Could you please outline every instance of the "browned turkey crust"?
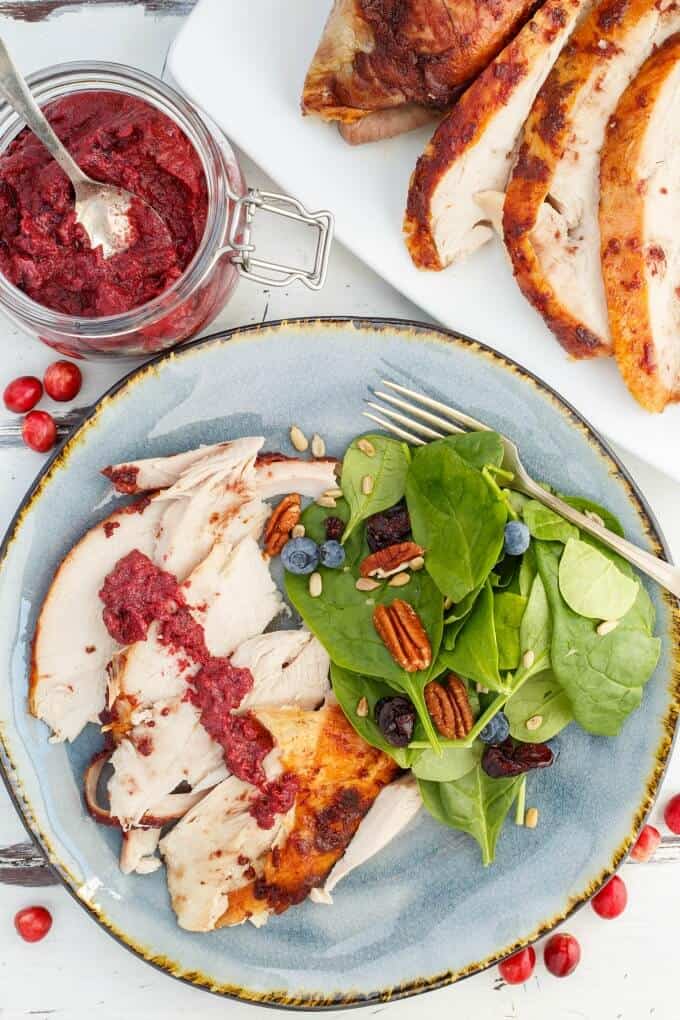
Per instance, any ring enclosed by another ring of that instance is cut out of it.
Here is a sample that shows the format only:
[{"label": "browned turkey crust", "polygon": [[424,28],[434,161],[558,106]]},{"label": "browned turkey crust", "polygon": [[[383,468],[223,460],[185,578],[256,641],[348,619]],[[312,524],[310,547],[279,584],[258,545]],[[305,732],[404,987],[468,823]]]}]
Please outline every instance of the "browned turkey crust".
[{"label": "browned turkey crust", "polygon": [[680,144],[680,33],[671,36],[645,63],[640,72],[622,96],[608,130],[601,163],[600,221],[602,266],[611,332],[618,365],[627,387],[645,409],[657,412],[680,397],[680,241],[676,216],[680,183],[677,173],[680,162],[672,153]]},{"label": "browned turkey crust", "polygon": [[620,95],[654,47],[679,26],[680,8],[668,0],[602,0],[573,34],[536,99],[522,136],[517,163],[509,182],[504,209],[504,236],[519,286],[569,353],[582,359],[612,353],[599,259],[598,190],[599,157],[606,125]]},{"label": "browned turkey crust", "polygon": [[421,269],[440,270],[478,247],[491,237],[492,231],[483,212],[475,203],[475,193],[491,190],[504,190],[511,167],[514,145],[536,93],[581,10],[590,0],[548,0],[534,16],[466,91],[440,125],[418,162],[410,183],[404,227],[407,245],[414,263]]},{"label": "browned turkey crust", "polygon": [[536,4],[536,0],[335,0],[320,42],[305,79],[302,98],[303,113],[317,115],[326,120],[353,123],[371,112],[413,103],[442,110],[449,107],[464,84],[473,79],[494,57],[518,29]]}]

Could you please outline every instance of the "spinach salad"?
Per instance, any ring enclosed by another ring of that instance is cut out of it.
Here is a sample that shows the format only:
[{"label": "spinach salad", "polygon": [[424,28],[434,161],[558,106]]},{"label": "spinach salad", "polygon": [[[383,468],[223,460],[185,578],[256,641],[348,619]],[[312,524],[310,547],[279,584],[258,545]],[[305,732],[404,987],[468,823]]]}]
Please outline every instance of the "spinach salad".
[{"label": "spinach salad", "polygon": [[[613,737],[641,701],[644,686],[656,667],[660,648],[652,602],[628,563],[542,505],[504,487],[511,480],[502,469],[503,451],[499,435],[490,432],[453,435],[416,449],[379,434],[355,438],[344,455],[339,493],[306,507],[301,519],[305,536],[292,539],[282,554],[289,600],[330,654],[333,691],[349,722],[368,743],[384,751],[416,776],[424,806],[438,822],[469,834],[479,843],[484,864],[490,864],[503,823],[515,804],[518,824],[524,820],[527,775],[554,762],[553,738],[572,723],[598,736]],[[622,526],[610,512],[582,498],[566,498],[571,505],[598,518],[620,535]],[[304,556],[295,559],[296,542]]]}]

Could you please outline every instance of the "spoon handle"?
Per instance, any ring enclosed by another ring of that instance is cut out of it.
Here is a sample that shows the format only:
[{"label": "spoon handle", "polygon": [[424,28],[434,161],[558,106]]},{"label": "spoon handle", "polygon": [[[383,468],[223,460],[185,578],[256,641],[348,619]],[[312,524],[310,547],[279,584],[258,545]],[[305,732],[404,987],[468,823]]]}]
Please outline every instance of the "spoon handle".
[{"label": "spoon handle", "polygon": [[86,176],[58,138],[35,101],[25,80],[16,67],[3,41],[0,37],[0,93],[19,116],[21,116],[36,137],[40,140],[75,186],[87,180]]}]

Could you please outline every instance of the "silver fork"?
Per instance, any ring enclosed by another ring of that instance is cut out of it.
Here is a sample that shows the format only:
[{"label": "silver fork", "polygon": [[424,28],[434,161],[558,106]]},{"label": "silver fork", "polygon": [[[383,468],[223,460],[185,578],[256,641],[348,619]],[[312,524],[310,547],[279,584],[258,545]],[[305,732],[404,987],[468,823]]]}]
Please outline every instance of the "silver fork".
[{"label": "silver fork", "polygon": [[[381,383],[391,391],[373,390],[374,395],[390,406],[386,407],[373,401],[367,402],[372,411],[363,411],[365,416],[385,429],[412,444],[421,445],[449,434],[471,431],[494,431],[487,425],[437,400],[387,380]],[[592,517],[585,515],[545,489],[532,479],[522,464],[517,446],[509,439],[501,434],[504,453],[502,469],[512,475],[512,479],[503,482],[507,487],[538,501],[587,533],[598,539],[673,594],[680,597],[680,569],[643,550],[609,530]]]}]

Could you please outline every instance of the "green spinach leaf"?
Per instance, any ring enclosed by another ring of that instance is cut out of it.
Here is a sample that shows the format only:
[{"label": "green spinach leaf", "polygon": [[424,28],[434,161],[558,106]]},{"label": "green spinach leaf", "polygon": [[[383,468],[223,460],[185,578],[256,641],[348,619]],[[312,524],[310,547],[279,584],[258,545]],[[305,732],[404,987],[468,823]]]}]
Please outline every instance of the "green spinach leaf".
[{"label": "green spinach leaf", "polygon": [[447,782],[454,781],[465,775],[478,765],[483,749],[482,744],[478,741],[470,748],[443,748],[440,755],[430,749],[424,749],[413,766],[413,773],[420,779],[435,782]]},{"label": "green spinach leaf", "polygon": [[440,658],[448,668],[464,677],[496,691],[503,690],[504,686],[499,671],[499,657],[494,618],[494,596],[491,584],[487,581],[469,615],[464,621],[455,641],[454,649],[443,648],[440,652]]},{"label": "green spinach leaf", "polygon": [[[507,702],[504,710],[510,724],[511,735],[517,740],[530,743],[535,742],[540,743],[551,739],[574,719],[569,698],[556,679],[552,671],[548,670],[527,680],[522,686]],[[542,719],[541,725],[532,730],[527,729],[527,721],[538,717]]]},{"label": "green spinach leaf", "polygon": [[[525,681],[528,677],[542,672],[550,666],[550,654],[552,635],[552,626],[551,613],[545,589],[540,574],[537,573],[533,580],[526,608],[520,626],[520,649],[522,658],[513,680],[513,686]],[[524,661],[525,653],[534,653],[526,666]]]},{"label": "green spinach leaf", "polygon": [[[377,679],[352,673],[332,662],[331,667],[331,680],[334,693],[347,719],[360,736],[370,744],[388,754],[403,768],[410,768],[424,752],[408,748],[398,748],[386,741],[382,733],[374,720],[374,711],[376,703],[382,698],[394,695],[394,690],[386,683]],[[368,716],[363,717],[356,714],[357,705],[364,696],[369,706]]]},{"label": "green spinach leaf", "polygon": [[[402,499],[411,457],[409,448],[406,444],[384,436],[371,434],[354,440],[347,449],[342,463],[341,487],[349,508],[350,514],[343,537],[344,543],[361,521],[378,512],[392,507]],[[363,438],[368,440],[376,452],[370,457],[358,447],[358,443]],[[369,494],[363,492],[363,481],[368,475],[374,480]]]},{"label": "green spinach leaf", "polygon": [[521,656],[520,637],[520,627],[528,602],[527,598],[511,592],[496,592],[493,602],[495,630],[498,649],[499,669],[503,671],[514,671],[519,665]]},{"label": "green spinach leaf", "polygon": [[532,537],[540,540],[557,541],[565,543],[571,538],[579,538],[579,530],[556,513],[535,500],[530,500],[523,509],[523,519],[529,530]]},{"label": "green spinach leaf", "polygon": [[478,470],[490,465],[500,467],[503,461],[504,455],[503,445],[497,432],[471,432],[457,434],[446,437],[441,442],[455,450],[457,454]]},{"label": "green spinach leaf", "polygon": [[519,594],[528,598],[537,570],[535,550],[532,542],[522,558],[522,562],[520,567],[518,584]]},{"label": "green spinach leaf", "polygon": [[660,649],[660,641],[652,635],[654,623],[654,610],[646,590],[640,584],[634,604],[615,629],[604,635],[598,635],[595,622],[573,612],[562,598],[559,583],[559,565],[562,546],[551,543],[537,543],[537,561],[552,613],[553,629],[550,658],[555,677],[568,695],[576,721],[590,733],[607,736],[616,735],[627,717],[641,702],[643,687],[655,669]]},{"label": "green spinach leaf", "polygon": [[637,581],[621,572],[613,562],[593,545],[579,540],[569,539],[560,560],[559,571],[559,584],[561,594],[568,606],[579,615],[598,620],[617,620],[624,616],[634,603],[639,585]]},{"label": "green spinach leaf", "polygon": [[502,548],[507,511],[504,502],[495,495],[478,470],[465,461],[446,441],[439,441],[420,448],[415,452],[406,483],[406,494],[414,540],[426,549],[426,568],[443,593],[458,603],[485,581],[498,559]]},{"label": "green spinach leaf", "polygon": [[424,805],[436,820],[451,828],[465,832],[472,836],[480,846],[483,864],[487,866],[493,861],[497,842],[503,823],[519,791],[523,776],[506,779],[491,779],[479,765],[458,780],[450,782],[431,782],[419,779],[419,786]]},{"label": "green spinach leaf", "polygon": [[571,506],[583,513],[589,511],[596,514],[600,517],[607,528],[622,537],[624,536],[623,528],[617,517],[608,510],[600,505],[586,498],[573,496],[561,495],[561,498]]}]

